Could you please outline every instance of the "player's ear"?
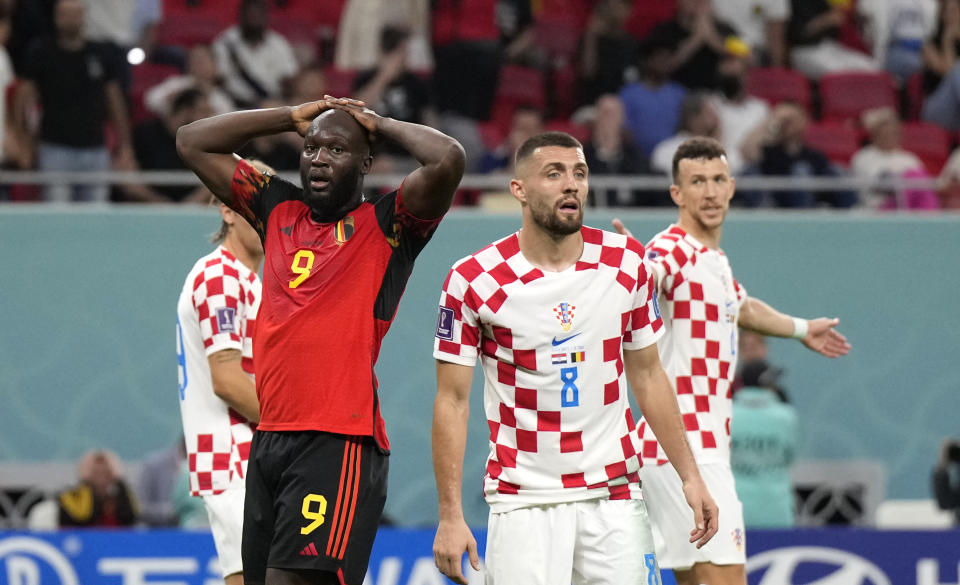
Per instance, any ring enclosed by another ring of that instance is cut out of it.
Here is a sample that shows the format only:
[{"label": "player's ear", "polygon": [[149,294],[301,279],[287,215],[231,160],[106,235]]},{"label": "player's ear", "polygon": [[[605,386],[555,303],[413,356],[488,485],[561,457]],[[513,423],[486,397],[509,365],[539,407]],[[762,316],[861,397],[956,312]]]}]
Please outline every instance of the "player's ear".
[{"label": "player's ear", "polygon": [[678,207],[682,206],[683,199],[683,195],[678,185],[672,183],[669,190],[671,198]]},{"label": "player's ear", "polygon": [[368,155],[361,163],[360,169],[361,173],[365,175],[369,172],[372,167],[373,161],[373,155]]},{"label": "player's ear", "polygon": [[512,196],[522,204],[524,204],[527,202],[525,190],[522,181],[518,179],[512,179],[510,183],[510,189]]}]

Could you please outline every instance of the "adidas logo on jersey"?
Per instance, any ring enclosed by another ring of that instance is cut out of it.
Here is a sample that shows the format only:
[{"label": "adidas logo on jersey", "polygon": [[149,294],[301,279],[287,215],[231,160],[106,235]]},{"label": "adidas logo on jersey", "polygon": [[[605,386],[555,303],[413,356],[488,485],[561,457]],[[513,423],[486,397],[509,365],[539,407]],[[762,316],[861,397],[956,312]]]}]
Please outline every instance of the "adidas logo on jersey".
[{"label": "adidas logo on jersey", "polygon": [[299,556],[318,556],[317,550],[313,542],[311,542],[302,550],[300,551]]}]

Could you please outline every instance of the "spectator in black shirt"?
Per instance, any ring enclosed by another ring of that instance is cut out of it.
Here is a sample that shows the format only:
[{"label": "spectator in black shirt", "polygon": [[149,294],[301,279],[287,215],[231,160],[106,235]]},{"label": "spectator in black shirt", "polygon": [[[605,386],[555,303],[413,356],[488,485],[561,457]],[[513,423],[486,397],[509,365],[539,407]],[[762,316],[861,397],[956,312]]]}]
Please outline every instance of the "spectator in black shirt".
[{"label": "spectator in black shirt", "polygon": [[[53,38],[38,39],[29,47],[24,65],[23,78],[16,93],[14,121],[20,132],[34,144],[39,141],[36,152],[38,169],[45,171],[105,171],[111,169],[111,157],[106,144],[105,121],[111,123],[116,143],[115,157],[119,161],[131,161],[133,157],[125,98],[117,81],[119,66],[100,46],[87,40],[83,34],[85,5],[79,0],[57,0],[54,15],[56,32]],[[109,191],[107,185],[51,185],[44,190],[47,201],[107,201]],[[31,122],[31,115],[39,105],[42,112],[39,130]]]},{"label": "spectator in black shirt", "polygon": [[[627,32],[626,26],[632,12],[632,2],[628,0],[601,0],[596,6],[585,31],[580,50],[580,71],[583,103],[594,103],[602,94],[617,93],[627,80],[628,70],[634,67],[638,52],[638,41]],[[631,77],[636,78],[636,70]]]},{"label": "spectator in black shirt", "polygon": [[670,65],[672,79],[691,89],[716,89],[717,85],[716,73],[721,57],[728,53],[749,50],[737,36],[734,30],[730,25],[715,18],[711,0],[678,0],[676,18],[659,24],[650,34],[651,39],[663,39],[670,42],[674,49]]}]

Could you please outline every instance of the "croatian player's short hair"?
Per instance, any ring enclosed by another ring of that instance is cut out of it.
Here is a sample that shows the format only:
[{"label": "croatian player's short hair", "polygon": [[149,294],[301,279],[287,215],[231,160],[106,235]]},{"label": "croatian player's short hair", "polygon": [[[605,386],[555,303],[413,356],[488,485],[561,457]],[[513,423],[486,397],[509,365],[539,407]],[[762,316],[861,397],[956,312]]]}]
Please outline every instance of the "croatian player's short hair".
[{"label": "croatian player's short hair", "polygon": [[536,149],[544,147],[555,146],[567,148],[577,148],[583,150],[582,144],[575,138],[569,134],[562,132],[552,131],[539,134],[528,139],[518,148],[515,157],[515,168],[519,167],[520,164],[531,156]]},{"label": "croatian player's short hair", "polygon": [[679,163],[683,159],[700,160],[708,160],[722,158],[726,160],[727,156],[723,145],[715,139],[709,137],[697,136],[686,140],[677,148],[672,161],[672,177],[675,184],[677,182]]}]

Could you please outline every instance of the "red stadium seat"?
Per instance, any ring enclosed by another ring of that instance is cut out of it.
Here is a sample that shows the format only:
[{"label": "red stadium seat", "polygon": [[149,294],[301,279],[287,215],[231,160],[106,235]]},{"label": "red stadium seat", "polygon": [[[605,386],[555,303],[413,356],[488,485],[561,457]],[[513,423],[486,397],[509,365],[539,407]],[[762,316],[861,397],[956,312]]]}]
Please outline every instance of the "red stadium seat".
[{"label": "red stadium seat", "polygon": [[514,110],[521,105],[528,105],[544,110],[546,106],[546,97],[545,82],[543,74],[535,69],[514,65],[506,65],[501,70],[495,97],[491,119],[504,127],[508,127]]},{"label": "red stadium seat", "polygon": [[329,94],[336,97],[344,97],[353,95],[353,82],[356,75],[356,71],[340,69],[330,67],[324,70]]},{"label": "red stadium seat", "polygon": [[209,44],[221,32],[233,24],[230,22],[225,22],[220,18],[199,15],[182,18],[173,18],[165,14],[163,20],[158,23],[156,30],[157,45],[172,45],[188,47],[198,44]]},{"label": "red stadium seat", "polygon": [[569,117],[574,111],[578,104],[579,92],[578,78],[574,68],[570,66],[562,69],[555,70],[549,73],[548,82],[550,88],[549,97],[551,101],[550,106],[552,115],[559,117]]},{"label": "red stadium seat", "polygon": [[785,101],[796,102],[809,112],[811,103],[811,93],[810,82],[804,75],[793,69],[770,67],[771,68],[753,68],[748,74],[746,82],[747,93],[765,100],[772,106]]},{"label": "red stadium seat", "polygon": [[272,27],[274,27],[273,18],[295,19],[314,27],[323,26],[338,28],[342,12],[347,0],[272,0],[271,5],[270,18]]},{"label": "red stadium seat", "polygon": [[867,110],[879,107],[888,106],[898,110],[898,101],[896,84],[892,76],[885,72],[840,72],[823,75],[820,80],[820,91],[823,120],[841,120],[858,119],[861,113]]},{"label": "red stadium seat", "polygon": [[181,74],[180,68],[170,65],[144,63],[131,67],[130,96],[132,108],[131,116],[133,123],[139,123],[153,116],[147,111],[142,99],[146,91],[169,77]]},{"label": "red stadium seat", "polygon": [[908,122],[903,124],[901,144],[902,148],[915,154],[922,160],[928,173],[935,176],[939,174],[950,154],[950,136],[947,131],[936,125],[923,122]]},{"label": "red stadium seat", "polygon": [[907,119],[912,121],[920,119],[921,111],[925,97],[923,85],[923,72],[918,72],[907,79],[905,86],[905,91],[907,100],[906,109]]},{"label": "red stadium seat", "polygon": [[651,1],[645,1],[633,2],[633,10],[630,19],[627,23],[627,31],[637,38],[644,38],[658,25],[673,18],[676,12],[676,0],[665,0]]},{"label": "red stadium seat", "polygon": [[804,142],[808,146],[824,153],[831,162],[844,166],[848,166],[852,157],[860,147],[862,142],[860,132],[850,124],[827,121],[829,122],[809,123],[804,134]]},{"label": "red stadium seat", "polygon": [[555,69],[563,69],[575,62],[581,31],[581,25],[570,15],[559,14],[555,16],[547,16],[537,19],[534,24],[534,43],[545,52],[551,66]]}]

